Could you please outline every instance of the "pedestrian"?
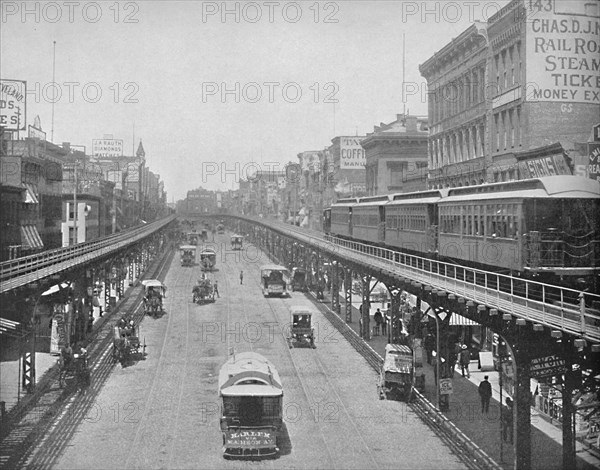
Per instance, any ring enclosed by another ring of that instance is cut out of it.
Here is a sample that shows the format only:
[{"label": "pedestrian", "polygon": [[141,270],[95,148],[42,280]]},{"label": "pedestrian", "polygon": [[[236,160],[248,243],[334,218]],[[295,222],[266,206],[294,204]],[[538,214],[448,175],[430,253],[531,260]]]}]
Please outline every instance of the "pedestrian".
[{"label": "pedestrian", "polygon": [[470,365],[470,352],[466,344],[462,344],[460,355],[459,362],[461,366],[461,372],[463,377],[465,377],[465,370],[466,372],[466,377],[470,379],[469,363]]},{"label": "pedestrian", "polygon": [[511,398],[507,396],[506,401],[506,406],[502,407],[501,415],[502,423],[502,433],[504,441],[513,444],[513,402]]},{"label": "pedestrian", "polygon": [[428,333],[425,338],[424,343],[424,347],[426,351],[427,358],[427,362],[428,364],[432,364],[432,352],[434,348],[434,338],[432,334]]},{"label": "pedestrian", "polygon": [[374,320],[376,324],[375,331],[375,335],[379,335],[382,322],[383,322],[383,316],[379,308],[375,312],[374,316]]},{"label": "pedestrian", "polygon": [[449,357],[449,366],[448,364],[450,377],[452,378],[454,377],[455,369],[456,364],[457,364],[461,349],[460,344],[459,342],[455,342],[455,344],[450,348]]},{"label": "pedestrian", "polygon": [[244,270],[240,271],[240,283],[242,286],[243,282],[243,271]]},{"label": "pedestrian", "polygon": [[218,282],[219,281],[215,280],[214,285],[214,292],[217,297],[221,297],[220,296],[218,288]]},{"label": "pedestrian", "polygon": [[481,412],[487,414],[489,410],[489,405],[492,394],[492,388],[490,382],[488,381],[488,377],[486,374],[483,381],[479,384],[478,391],[481,401]]}]

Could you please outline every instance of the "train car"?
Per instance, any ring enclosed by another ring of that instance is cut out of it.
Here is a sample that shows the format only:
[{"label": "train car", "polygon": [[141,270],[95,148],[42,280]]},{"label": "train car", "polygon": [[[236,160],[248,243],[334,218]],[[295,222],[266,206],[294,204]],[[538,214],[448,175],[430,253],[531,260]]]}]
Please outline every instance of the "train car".
[{"label": "train car", "polygon": [[600,253],[600,235],[598,231],[600,207],[600,184],[596,181],[581,177],[565,175],[450,189],[447,197],[439,202],[439,252],[441,257],[513,271],[550,274],[558,276],[580,276],[591,275],[596,269],[592,260],[597,260]]},{"label": "train car", "polygon": [[385,212],[387,203],[391,200],[391,196],[386,195],[380,196],[372,196],[360,198],[358,204],[352,207],[352,235],[354,239],[370,241],[376,243],[385,243],[386,221],[386,214]]},{"label": "train car", "polygon": [[[596,181],[578,176],[562,175],[523,180],[393,195],[390,201],[375,201],[369,198],[340,200],[331,207],[331,222],[329,233],[334,236],[359,240],[374,244],[381,244],[383,239],[385,246],[426,257],[431,256],[459,264],[536,276],[541,281],[566,285],[579,282],[578,288],[593,281],[593,277],[600,269],[594,264],[600,255],[600,184]],[[374,227],[378,216],[380,225],[378,230]]]},{"label": "train car", "polygon": [[223,452],[225,457],[259,457],[276,455],[279,451],[279,439],[282,427],[283,389],[281,380],[275,366],[265,358],[256,352],[235,353],[220,369],[218,385],[221,410],[220,428],[223,434]]},{"label": "train car", "polygon": [[342,198],[331,206],[330,231],[334,235],[346,238],[352,238],[352,213],[353,209],[358,203],[358,198]]},{"label": "train car", "polygon": [[448,190],[441,190],[396,194],[392,196],[392,201],[386,205],[386,219],[385,223],[386,235],[386,245],[411,253],[433,253],[437,251],[437,232],[438,216],[437,205],[444,195],[448,194]]}]

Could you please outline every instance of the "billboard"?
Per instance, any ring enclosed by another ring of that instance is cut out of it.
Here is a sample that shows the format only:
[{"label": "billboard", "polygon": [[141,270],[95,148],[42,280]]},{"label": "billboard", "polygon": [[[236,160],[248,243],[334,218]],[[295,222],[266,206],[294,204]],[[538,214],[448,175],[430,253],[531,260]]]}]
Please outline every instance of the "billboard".
[{"label": "billboard", "polygon": [[123,156],[123,139],[92,139],[92,156],[99,158],[106,158],[119,157]]},{"label": "billboard", "polygon": [[7,130],[17,131],[26,130],[26,81],[14,80],[8,80],[0,79],[0,126]]},{"label": "billboard", "polygon": [[526,101],[562,102],[600,104],[600,69],[598,65],[598,36],[600,32],[600,19],[586,12],[586,2],[578,2],[571,0],[534,1],[524,0],[526,15],[524,20],[526,31]]},{"label": "billboard", "polygon": [[340,137],[340,169],[366,169],[366,157],[365,152],[360,143],[363,138],[357,137]]}]

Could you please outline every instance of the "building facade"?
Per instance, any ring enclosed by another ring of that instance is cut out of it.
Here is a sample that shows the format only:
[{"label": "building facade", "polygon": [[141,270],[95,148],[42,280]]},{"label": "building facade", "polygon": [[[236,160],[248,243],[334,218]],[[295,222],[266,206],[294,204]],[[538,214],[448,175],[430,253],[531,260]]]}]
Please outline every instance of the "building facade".
[{"label": "building facade", "polygon": [[596,44],[600,29],[598,21],[598,2],[575,2],[568,0],[556,0],[548,11],[538,2],[513,0],[484,23],[475,23],[420,66],[420,72],[427,81],[429,93],[429,187],[434,188],[461,186],[558,174],[573,174],[569,155],[574,155],[588,139],[592,126],[598,122],[600,103],[597,90],[600,83],[596,50],[590,44]]},{"label": "building facade", "polygon": [[426,181],[428,122],[426,118],[398,114],[396,120],[388,124],[382,123],[378,126],[360,142],[365,151],[366,163],[365,181],[367,195],[380,195],[401,192],[413,191],[426,189]]}]

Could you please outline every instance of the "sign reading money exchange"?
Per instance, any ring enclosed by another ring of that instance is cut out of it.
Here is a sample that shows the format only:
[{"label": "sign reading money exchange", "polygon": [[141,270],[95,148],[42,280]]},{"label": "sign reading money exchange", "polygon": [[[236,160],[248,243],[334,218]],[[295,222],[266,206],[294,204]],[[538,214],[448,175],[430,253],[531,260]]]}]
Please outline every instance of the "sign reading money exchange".
[{"label": "sign reading money exchange", "polygon": [[523,0],[526,12],[524,21],[526,29],[526,62],[527,72],[526,101],[532,101],[587,103],[600,104],[600,39],[600,19],[586,11],[586,2],[569,0]]}]

